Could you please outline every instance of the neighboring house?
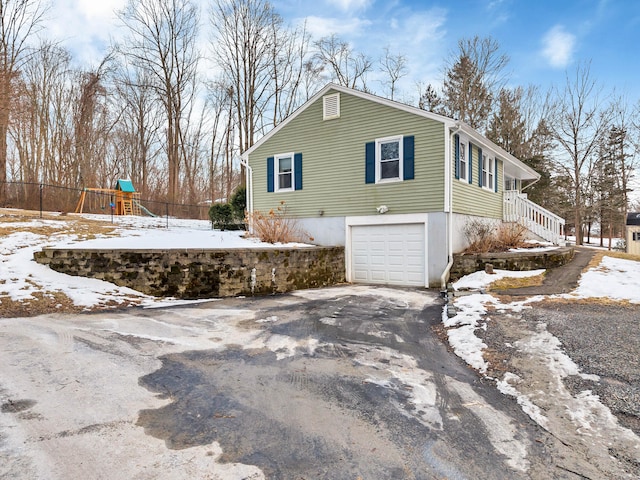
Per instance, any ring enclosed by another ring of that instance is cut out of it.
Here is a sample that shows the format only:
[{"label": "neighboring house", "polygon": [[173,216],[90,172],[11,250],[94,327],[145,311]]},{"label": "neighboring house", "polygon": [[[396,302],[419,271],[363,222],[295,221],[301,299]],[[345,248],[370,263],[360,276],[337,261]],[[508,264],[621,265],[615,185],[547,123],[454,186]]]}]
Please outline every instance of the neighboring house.
[{"label": "neighboring house", "polygon": [[635,255],[640,255],[640,213],[636,212],[627,214],[626,227],[626,249],[627,253]]},{"label": "neighboring house", "polygon": [[524,184],[537,181],[540,177],[535,171],[461,122],[413,107],[330,83],[241,156],[247,170],[248,210],[266,212],[285,202],[288,215],[297,218],[300,226],[319,245],[345,245],[347,281],[356,282],[441,287],[447,278],[453,253],[462,251],[468,245],[463,231],[470,218],[482,218],[491,221],[518,221],[535,230],[537,235],[557,243],[561,240],[563,220],[526,199],[521,190]]}]

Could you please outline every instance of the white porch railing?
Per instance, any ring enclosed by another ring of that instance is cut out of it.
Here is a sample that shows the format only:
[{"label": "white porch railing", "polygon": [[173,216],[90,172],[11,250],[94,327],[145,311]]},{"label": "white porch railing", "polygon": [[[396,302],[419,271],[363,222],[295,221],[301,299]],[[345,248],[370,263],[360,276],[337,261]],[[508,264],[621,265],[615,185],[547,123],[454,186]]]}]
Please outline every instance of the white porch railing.
[{"label": "white porch railing", "polygon": [[565,220],[553,213],[547,210],[526,198],[526,195],[521,194],[517,191],[505,191],[503,196],[504,200],[503,219],[507,222],[514,222],[522,225],[532,232],[545,240],[558,245],[563,241]]}]

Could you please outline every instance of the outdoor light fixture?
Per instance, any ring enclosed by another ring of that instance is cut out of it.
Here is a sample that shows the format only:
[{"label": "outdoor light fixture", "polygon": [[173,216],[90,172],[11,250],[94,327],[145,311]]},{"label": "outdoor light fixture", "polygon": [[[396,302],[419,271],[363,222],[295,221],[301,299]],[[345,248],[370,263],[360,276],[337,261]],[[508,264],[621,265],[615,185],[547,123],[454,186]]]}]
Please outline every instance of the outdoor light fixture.
[{"label": "outdoor light fixture", "polygon": [[389,209],[386,205],[382,205],[376,208],[376,209],[378,213],[382,214],[386,213]]}]

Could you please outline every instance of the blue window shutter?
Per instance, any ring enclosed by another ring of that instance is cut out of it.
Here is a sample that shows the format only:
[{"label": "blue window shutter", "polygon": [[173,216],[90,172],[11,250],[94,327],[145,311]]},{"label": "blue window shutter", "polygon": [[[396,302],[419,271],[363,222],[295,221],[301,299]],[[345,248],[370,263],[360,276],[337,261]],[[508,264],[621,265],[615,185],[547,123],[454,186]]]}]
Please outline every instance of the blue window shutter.
[{"label": "blue window shutter", "polygon": [[274,157],[268,157],[267,160],[267,191],[270,192],[274,192]]},{"label": "blue window shutter", "polygon": [[414,179],[414,136],[404,136],[403,139],[403,180],[410,180]]},{"label": "blue window shutter", "polygon": [[302,153],[294,153],[294,175],[295,173],[294,186],[295,190],[302,190]]},{"label": "blue window shutter", "polygon": [[483,157],[482,150],[480,147],[478,150],[478,184],[481,188],[483,186],[482,181],[482,171]]},{"label": "blue window shutter", "polygon": [[473,147],[471,142],[469,142],[468,147],[468,163],[469,161],[468,170],[468,180],[469,184],[472,184],[473,168]]},{"label": "blue window shutter", "polygon": [[499,159],[495,158],[494,163],[494,190],[497,194],[498,190],[498,160]]},{"label": "blue window shutter", "polygon": [[369,184],[370,183],[375,183],[375,142],[367,142],[365,148],[366,157],[365,166],[365,182]]},{"label": "blue window shutter", "polygon": [[455,149],[455,168],[454,166],[455,174],[455,178],[458,179],[460,178],[459,169],[460,171],[460,144],[459,135],[455,134],[457,135],[454,135]]}]

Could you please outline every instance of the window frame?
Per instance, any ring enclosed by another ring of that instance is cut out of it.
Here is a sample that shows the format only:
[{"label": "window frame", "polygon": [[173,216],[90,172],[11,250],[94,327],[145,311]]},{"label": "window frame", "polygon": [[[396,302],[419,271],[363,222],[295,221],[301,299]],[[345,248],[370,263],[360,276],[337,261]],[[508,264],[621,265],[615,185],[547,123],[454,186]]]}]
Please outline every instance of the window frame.
[{"label": "window frame", "polygon": [[495,191],[496,172],[495,171],[495,158],[483,152],[482,157],[482,188],[493,191]]},{"label": "window frame", "polygon": [[[384,183],[392,183],[404,181],[404,170],[403,166],[404,160],[404,135],[397,135],[375,139],[375,184]],[[382,162],[381,153],[383,144],[391,143],[396,141],[398,144],[398,176],[391,178],[382,178]]]},{"label": "window frame", "polygon": [[[292,151],[291,153],[287,153],[274,155],[274,192],[286,192],[295,191],[295,155]],[[291,169],[288,174],[291,176],[291,180],[290,187],[281,188],[280,183],[280,161],[289,158],[291,162]]]},{"label": "window frame", "polygon": [[465,183],[469,183],[469,167],[467,141],[461,136],[459,137],[458,170],[458,179]]}]

